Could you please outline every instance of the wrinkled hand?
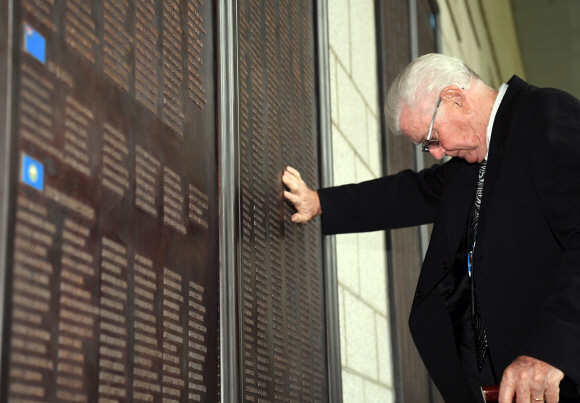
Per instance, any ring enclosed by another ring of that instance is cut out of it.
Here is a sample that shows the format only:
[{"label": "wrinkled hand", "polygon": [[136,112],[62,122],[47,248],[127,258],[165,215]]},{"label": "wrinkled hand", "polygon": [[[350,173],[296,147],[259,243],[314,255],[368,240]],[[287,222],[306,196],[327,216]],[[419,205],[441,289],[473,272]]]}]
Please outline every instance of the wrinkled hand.
[{"label": "wrinkled hand", "polygon": [[293,168],[287,166],[282,178],[283,182],[291,191],[284,191],[284,195],[289,201],[293,203],[297,211],[291,218],[292,222],[299,223],[305,223],[316,216],[321,214],[321,208],[318,193],[308,188],[303,180],[302,180],[299,172]]},{"label": "wrinkled hand", "polygon": [[564,376],[563,372],[545,362],[526,356],[520,356],[509,366],[505,369],[500,386],[499,403],[511,403],[515,392],[517,403],[534,403],[538,401],[549,403],[555,403],[559,402],[559,385]]}]

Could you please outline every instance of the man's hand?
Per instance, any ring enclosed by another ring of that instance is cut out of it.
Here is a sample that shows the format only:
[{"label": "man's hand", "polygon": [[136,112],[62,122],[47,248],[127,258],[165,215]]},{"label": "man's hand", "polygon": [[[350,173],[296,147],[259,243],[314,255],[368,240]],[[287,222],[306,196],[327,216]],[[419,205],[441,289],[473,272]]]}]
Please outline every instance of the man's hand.
[{"label": "man's hand", "polygon": [[505,369],[500,386],[499,403],[511,403],[515,392],[517,403],[533,403],[538,402],[553,403],[559,402],[559,385],[564,376],[563,372],[545,362],[526,356],[520,356],[509,366]]},{"label": "man's hand", "polygon": [[301,178],[299,172],[293,168],[287,166],[282,178],[283,182],[291,191],[284,191],[284,195],[289,201],[293,203],[297,211],[291,218],[292,222],[301,223],[305,223],[316,216],[321,214],[321,208],[318,193],[308,188],[305,183]]}]

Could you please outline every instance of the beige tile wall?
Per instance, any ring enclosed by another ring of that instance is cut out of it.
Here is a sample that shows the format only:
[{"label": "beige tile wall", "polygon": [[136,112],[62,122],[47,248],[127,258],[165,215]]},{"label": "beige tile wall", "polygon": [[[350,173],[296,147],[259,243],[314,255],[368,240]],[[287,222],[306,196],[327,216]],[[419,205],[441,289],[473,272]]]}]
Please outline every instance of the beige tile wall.
[{"label": "beige tile wall", "polygon": [[442,53],[460,58],[479,74],[486,83],[495,88],[510,79],[514,73],[525,80],[525,73],[511,6],[509,0],[439,0],[442,41]]},{"label": "beige tile wall", "polygon": [[[379,177],[381,172],[380,153],[375,17],[373,0],[333,0],[328,2],[329,14],[330,65],[334,180],[336,185],[363,181]],[[344,403],[389,403],[394,401],[390,336],[388,320],[385,242],[383,231],[374,233],[339,235],[337,241],[341,351]]]}]

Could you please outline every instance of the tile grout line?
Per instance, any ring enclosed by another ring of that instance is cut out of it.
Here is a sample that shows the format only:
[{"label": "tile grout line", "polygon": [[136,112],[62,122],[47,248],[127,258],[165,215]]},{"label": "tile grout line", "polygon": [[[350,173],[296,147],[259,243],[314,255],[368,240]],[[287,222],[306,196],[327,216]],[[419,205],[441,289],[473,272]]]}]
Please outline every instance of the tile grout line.
[{"label": "tile grout line", "polygon": [[[342,303],[339,305],[343,305],[338,309],[342,308],[343,315],[344,321],[343,325],[344,327],[344,338],[345,344],[343,349],[345,353],[345,366],[349,367],[348,366],[348,353],[347,346],[348,342],[347,342],[346,321],[346,307],[344,293],[344,288],[342,291]],[[340,313],[339,315],[339,320],[340,318]],[[340,285],[339,283],[339,287],[340,289]],[[339,328],[340,330],[340,325]]]},{"label": "tile grout line", "polygon": [[370,166],[363,156],[358,152],[354,146],[344,134],[338,125],[333,121],[331,126],[336,127],[336,128],[338,132],[348,144],[351,148],[354,153],[361,161],[372,174],[375,175],[373,179],[377,179],[377,178],[381,177],[381,175],[374,172],[374,171]]},{"label": "tile grout line", "polygon": [[[373,112],[372,107],[365,97],[364,95],[358,86],[357,86],[353,76],[352,73],[348,73],[348,72],[344,64],[343,64],[338,56],[336,56],[336,60],[337,66],[336,70],[337,72],[337,77],[338,75],[338,64],[341,67],[355,88],[357,92],[361,97],[363,101],[374,117],[378,119],[378,115]],[[377,112],[380,108],[380,105],[377,105]],[[337,89],[337,99],[338,97],[338,87]],[[338,86],[338,80],[337,82],[337,88]],[[331,45],[329,48],[332,49]],[[334,50],[333,53],[335,53]]]},{"label": "tile grout line", "polygon": [[378,386],[380,386],[384,388],[394,392],[394,389],[392,385],[389,385],[378,380],[376,380],[364,374],[349,367],[342,366],[342,371],[351,375],[353,375],[360,378],[365,381],[370,382]]},{"label": "tile grout line", "polygon": [[339,286],[343,286],[343,291],[347,291],[350,295],[356,299],[365,306],[381,316],[387,320],[388,320],[388,314],[384,314],[378,310],[375,306],[372,305],[367,301],[363,299],[352,290],[352,288],[343,283],[339,280]]}]

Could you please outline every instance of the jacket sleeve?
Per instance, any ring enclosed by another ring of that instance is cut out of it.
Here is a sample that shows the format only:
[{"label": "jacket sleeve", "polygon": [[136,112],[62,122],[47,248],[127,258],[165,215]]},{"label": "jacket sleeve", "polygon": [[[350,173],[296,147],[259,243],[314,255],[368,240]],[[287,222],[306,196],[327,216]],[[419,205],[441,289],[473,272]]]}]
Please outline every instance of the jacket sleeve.
[{"label": "jacket sleeve", "polygon": [[448,169],[446,164],[441,165],[437,164],[432,167],[418,172],[406,170],[394,175],[355,184],[327,188],[318,190],[322,212],[322,230],[325,235],[334,234],[373,231],[406,227],[430,223],[434,221],[445,178]]},{"label": "jacket sleeve", "polygon": [[530,127],[530,140],[534,149],[531,160],[531,168],[534,182],[546,218],[553,234],[562,248],[562,257],[560,261],[554,288],[545,292],[549,293],[541,309],[538,323],[530,335],[524,349],[525,354],[544,361],[563,371],[576,385],[580,385],[580,191],[580,102],[567,94],[554,93],[539,100],[533,116],[539,116],[542,123]]}]

